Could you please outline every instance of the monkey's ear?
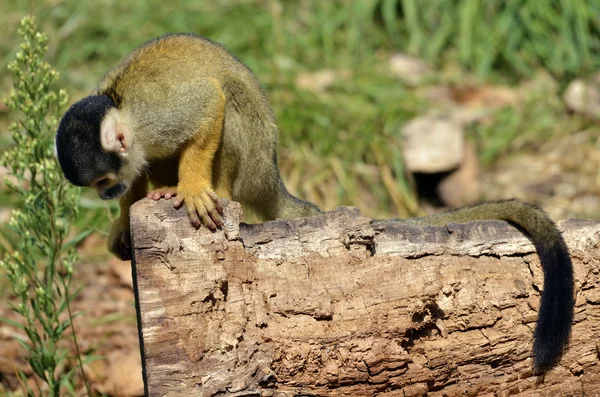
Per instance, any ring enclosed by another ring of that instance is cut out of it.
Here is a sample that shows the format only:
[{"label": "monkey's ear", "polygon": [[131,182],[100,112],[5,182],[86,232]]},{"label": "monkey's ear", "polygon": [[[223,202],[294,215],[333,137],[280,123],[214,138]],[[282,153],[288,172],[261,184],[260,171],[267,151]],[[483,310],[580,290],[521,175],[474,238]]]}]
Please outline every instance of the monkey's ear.
[{"label": "monkey's ear", "polygon": [[131,146],[132,136],[127,124],[123,122],[119,116],[117,109],[113,109],[107,113],[102,122],[100,131],[101,137],[101,142],[104,149],[109,152],[114,152],[122,156],[126,156]]}]

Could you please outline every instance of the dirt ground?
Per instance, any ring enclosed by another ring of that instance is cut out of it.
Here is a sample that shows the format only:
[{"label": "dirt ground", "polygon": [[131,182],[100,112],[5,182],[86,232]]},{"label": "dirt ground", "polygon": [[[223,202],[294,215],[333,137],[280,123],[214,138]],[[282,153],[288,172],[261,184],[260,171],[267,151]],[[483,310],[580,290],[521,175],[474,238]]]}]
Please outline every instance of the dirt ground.
[{"label": "dirt ground", "polygon": [[[141,367],[130,263],[117,260],[104,254],[104,260],[97,254],[105,250],[106,243],[102,237],[95,235],[89,238],[80,249],[82,258],[75,271],[73,287],[84,287],[72,306],[72,311],[81,313],[74,321],[80,350],[87,355],[104,357],[84,366],[86,375],[95,391],[102,394],[117,396],[143,396],[143,386],[141,374]],[[31,371],[24,359],[26,351],[13,339],[17,331],[12,327],[2,324],[0,328],[0,392],[18,389],[19,383],[14,370],[21,369],[28,375],[31,386],[35,385],[31,376]],[[7,305],[0,305],[0,316],[16,319],[14,314],[8,311]],[[85,391],[81,386],[78,394],[85,395]],[[93,256],[94,260],[89,262],[85,259]]]}]

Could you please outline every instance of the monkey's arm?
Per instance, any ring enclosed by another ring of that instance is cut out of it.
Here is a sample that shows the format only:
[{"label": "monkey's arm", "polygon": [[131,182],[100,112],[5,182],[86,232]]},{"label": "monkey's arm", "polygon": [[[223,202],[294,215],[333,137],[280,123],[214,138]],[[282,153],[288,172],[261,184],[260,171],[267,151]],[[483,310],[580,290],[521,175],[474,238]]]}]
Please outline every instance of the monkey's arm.
[{"label": "monkey's arm", "polygon": [[221,218],[222,210],[212,187],[213,167],[213,161],[221,141],[223,127],[226,97],[222,90],[218,81],[212,79],[205,82],[207,86],[206,92],[210,94],[200,110],[203,114],[194,137],[184,145],[179,163],[178,176],[177,195],[174,201],[174,206],[178,209],[184,202],[187,208],[190,220],[194,226],[198,227],[203,224],[210,229],[215,229],[223,223]]},{"label": "monkey's arm", "polygon": [[110,251],[122,260],[131,260],[131,243],[129,217],[129,210],[131,205],[146,196],[147,190],[147,176],[144,174],[135,180],[129,191],[119,199],[120,214],[117,220],[115,220],[111,228],[108,239],[108,247]]},{"label": "monkey's arm", "polygon": [[462,223],[474,220],[482,220],[495,219],[508,221],[528,234],[536,248],[544,273],[544,282],[534,339],[534,371],[539,372],[550,368],[558,361],[569,340],[573,317],[574,303],[573,268],[568,249],[559,231],[543,210],[536,206],[513,199],[509,200],[489,201],[419,218],[406,219],[405,222],[428,225],[443,226],[449,223]]}]

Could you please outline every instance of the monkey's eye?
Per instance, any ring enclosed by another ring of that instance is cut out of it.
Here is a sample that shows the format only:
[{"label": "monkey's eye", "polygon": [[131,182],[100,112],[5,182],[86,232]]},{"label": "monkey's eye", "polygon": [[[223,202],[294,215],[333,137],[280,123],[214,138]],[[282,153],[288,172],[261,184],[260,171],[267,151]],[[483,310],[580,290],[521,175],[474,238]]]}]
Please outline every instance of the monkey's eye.
[{"label": "monkey's eye", "polygon": [[95,181],[93,185],[98,188],[100,188],[106,185],[109,181],[110,180],[106,177],[100,179],[96,181]]}]

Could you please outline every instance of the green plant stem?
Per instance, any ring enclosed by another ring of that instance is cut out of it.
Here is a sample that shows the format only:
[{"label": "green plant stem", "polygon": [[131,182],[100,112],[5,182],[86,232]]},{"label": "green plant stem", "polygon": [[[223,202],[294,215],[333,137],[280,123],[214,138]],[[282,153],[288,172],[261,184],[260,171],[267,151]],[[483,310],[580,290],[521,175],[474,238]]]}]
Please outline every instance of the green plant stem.
[{"label": "green plant stem", "polygon": [[[75,329],[73,322],[73,318],[70,305],[70,301],[68,298],[66,301],[66,305],[71,326],[76,353],[77,358],[79,367],[82,377],[86,390],[88,396],[92,395],[88,380],[83,367],[83,362],[81,358],[81,355]],[[63,288],[67,294],[69,289],[66,287],[64,279],[62,279],[63,284]]]}]

